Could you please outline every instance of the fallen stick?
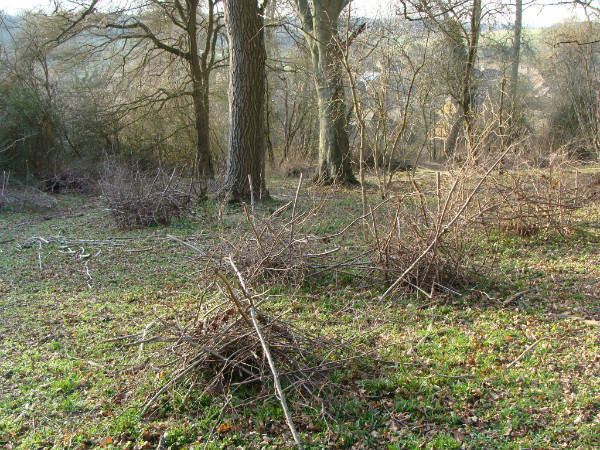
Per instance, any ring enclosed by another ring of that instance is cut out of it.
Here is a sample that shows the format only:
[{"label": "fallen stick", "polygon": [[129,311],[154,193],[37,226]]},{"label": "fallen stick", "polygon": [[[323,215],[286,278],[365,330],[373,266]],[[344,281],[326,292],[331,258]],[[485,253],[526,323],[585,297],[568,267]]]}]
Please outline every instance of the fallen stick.
[{"label": "fallen stick", "polygon": [[[252,323],[256,331],[269,364],[270,369],[272,373],[277,394],[277,396],[282,406],[288,427],[289,427],[295,442],[299,449],[302,450],[303,446],[300,440],[294,425],[292,417],[289,411],[283,390],[280,383],[278,373],[272,358],[269,346],[265,339],[258,322],[256,318],[256,313],[254,303],[252,298],[249,294],[242,276],[235,264],[231,255],[229,261],[238,278],[240,286],[244,295],[250,303],[250,312]],[[235,296],[230,289],[230,293],[234,298]],[[244,313],[240,308],[240,313]]]},{"label": "fallen stick", "polygon": [[506,366],[506,369],[508,369],[514,365],[523,358],[523,356],[535,347],[540,341],[544,340],[544,338],[540,338],[532,344],[525,349],[515,360]]},{"label": "fallen stick", "polygon": [[41,241],[38,241],[38,247],[37,254],[38,258],[39,270],[42,270],[42,262],[41,253],[42,245]]},{"label": "fallen stick", "polygon": [[595,326],[600,326],[600,321],[593,320],[581,318],[582,317],[566,314],[548,314],[547,316],[552,318],[563,319],[570,319],[580,321],[588,325]]},{"label": "fallen stick", "polygon": [[257,320],[254,306],[250,306],[250,311],[253,324],[261,343],[269,364],[270,369],[272,373],[278,397],[283,408],[286,421],[298,448],[302,450],[303,446],[296,431],[292,418],[287,405],[283,390],[280,383],[276,368],[271,355],[269,347],[261,331]]},{"label": "fallen stick", "polygon": [[503,305],[506,306],[521,299],[524,295],[530,291],[530,289],[527,289],[527,290],[519,292],[513,295],[503,302]]},{"label": "fallen stick", "polygon": [[149,248],[136,249],[132,249],[124,250],[124,252],[129,253],[136,253],[149,251],[153,250],[153,247],[147,247]]},{"label": "fallen stick", "polygon": [[[195,246],[172,235],[168,234],[167,233],[166,238],[173,240],[183,245],[184,245],[200,254],[203,258],[208,256],[202,250]],[[216,263],[220,262],[214,258],[209,257],[210,260]]]}]

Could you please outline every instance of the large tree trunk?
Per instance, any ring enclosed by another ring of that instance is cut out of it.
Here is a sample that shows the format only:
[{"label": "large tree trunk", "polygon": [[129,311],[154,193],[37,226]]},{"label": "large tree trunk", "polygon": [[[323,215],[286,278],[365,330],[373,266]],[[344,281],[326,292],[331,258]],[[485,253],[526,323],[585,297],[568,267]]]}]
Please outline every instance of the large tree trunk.
[{"label": "large tree trunk", "polygon": [[452,56],[455,69],[452,77],[456,84],[450,87],[452,97],[459,108],[450,133],[445,142],[445,152],[447,157],[454,154],[461,132],[463,130],[469,156],[476,157],[475,143],[473,138],[474,106],[474,96],[476,92],[475,79],[475,69],[481,26],[482,5],[480,0],[473,0],[470,15],[470,28],[468,34],[464,34],[463,28],[455,18],[445,13],[442,28],[448,38],[448,43],[452,51]]},{"label": "large tree trunk", "polygon": [[[458,142],[459,136],[463,130],[464,122],[464,111],[469,109],[472,95],[467,85],[468,81],[467,61],[468,55],[467,40],[463,34],[463,30],[461,24],[454,18],[445,13],[444,17],[443,28],[447,39],[447,44],[450,49],[451,67],[448,71],[448,87],[453,103],[457,108],[450,132],[444,142],[444,148],[445,156],[449,158],[454,155]],[[465,86],[468,88],[465,93]]]},{"label": "large tree trunk", "polygon": [[310,7],[307,0],[297,0],[296,4],[301,19],[306,40],[311,52],[313,72],[317,95],[319,114],[319,154],[316,181],[322,183],[358,183],[351,169],[347,115],[344,93],[343,77],[339,51],[339,40],[337,34],[337,21],[342,9],[348,4],[347,0],[311,0],[312,7]]},{"label": "large tree trunk", "polygon": [[[229,201],[238,201],[249,199],[253,193],[256,200],[267,196],[264,175],[265,158],[264,121],[265,87],[265,66],[266,56],[262,12],[258,7],[256,0],[226,0],[225,5],[225,16],[230,52],[229,119],[228,161],[224,189]],[[248,177],[251,179],[252,193]]]},{"label": "large tree trunk", "polygon": [[350,164],[349,140],[346,105],[344,99],[344,90],[339,62],[330,60],[324,55],[320,55],[316,63],[315,82],[317,93],[319,116],[319,149],[317,181],[321,183],[356,183]]}]

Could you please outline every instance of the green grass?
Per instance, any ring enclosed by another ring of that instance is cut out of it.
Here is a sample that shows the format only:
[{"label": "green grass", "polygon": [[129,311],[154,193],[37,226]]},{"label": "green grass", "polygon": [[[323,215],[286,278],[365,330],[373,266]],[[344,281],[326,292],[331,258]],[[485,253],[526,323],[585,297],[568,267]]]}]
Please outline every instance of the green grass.
[{"label": "green grass", "polygon": [[[356,349],[379,348],[379,362],[374,369],[363,363],[331,375],[346,391],[340,392],[327,420],[296,398],[289,398],[302,439],[310,449],[449,449],[598,448],[600,444],[600,357],[597,327],[564,315],[600,321],[600,231],[597,227],[597,204],[579,213],[566,235],[539,234],[525,238],[498,231],[482,244],[496,253],[499,262],[492,276],[455,296],[439,293],[432,300],[416,294],[394,295],[382,303],[374,300],[383,287],[356,280],[356,273],[324,274],[293,288],[280,280],[265,286],[273,297],[264,310],[293,319],[306,329],[336,339],[353,336],[359,329],[365,332],[352,343]],[[137,347],[126,347],[109,339],[142,331],[154,317],[185,318],[194,312],[204,289],[194,272],[200,269],[193,251],[163,237],[169,233],[208,249],[222,237],[249,230],[239,207],[225,206],[221,221],[216,220],[222,205],[214,201],[198,207],[197,215],[166,227],[124,231],[114,226],[99,199],[62,195],[53,211],[0,211],[0,434],[0,445],[7,449],[155,448],[161,436],[167,449],[288,448],[292,445],[280,405],[274,400],[249,405],[233,414],[224,409],[221,396],[193,393],[184,405],[178,388],[162,397],[152,417],[140,418],[141,407],[168,375],[155,361],[140,370]],[[359,190],[317,190],[327,201],[307,231],[315,235],[334,234],[361,213]],[[293,198],[296,183],[278,179],[271,182],[271,193],[287,200]],[[34,238],[60,236],[92,240],[89,244],[66,247],[55,241],[40,246]],[[343,244],[352,249],[363,246],[359,226]],[[270,214],[283,203],[277,201],[256,207],[259,217]],[[421,172],[419,182],[426,186],[434,185],[434,175]],[[309,197],[302,191],[298,212],[309,209]],[[237,394],[236,402],[255,395],[251,389]],[[378,213],[383,226],[395,210]],[[514,302],[505,303],[514,293],[527,292]],[[159,347],[150,343],[142,359]]]}]

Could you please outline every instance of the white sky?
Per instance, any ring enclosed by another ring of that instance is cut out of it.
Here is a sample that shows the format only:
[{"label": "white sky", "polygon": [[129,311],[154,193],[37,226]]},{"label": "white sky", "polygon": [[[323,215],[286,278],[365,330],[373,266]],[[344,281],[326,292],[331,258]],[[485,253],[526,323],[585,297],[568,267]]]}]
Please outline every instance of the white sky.
[{"label": "white sky", "polygon": [[[584,18],[582,11],[576,11],[572,8],[567,6],[549,5],[541,7],[536,5],[528,7],[524,13],[524,24],[527,26],[546,27],[576,15],[579,18]],[[14,14],[21,10],[41,7],[49,9],[52,4],[51,0],[0,0],[0,9],[10,14]],[[386,8],[386,5],[394,0],[354,0],[353,7],[357,12],[361,12],[373,16],[380,15],[382,8]],[[538,3],[551,3],[551,1],[546,0]]]}]

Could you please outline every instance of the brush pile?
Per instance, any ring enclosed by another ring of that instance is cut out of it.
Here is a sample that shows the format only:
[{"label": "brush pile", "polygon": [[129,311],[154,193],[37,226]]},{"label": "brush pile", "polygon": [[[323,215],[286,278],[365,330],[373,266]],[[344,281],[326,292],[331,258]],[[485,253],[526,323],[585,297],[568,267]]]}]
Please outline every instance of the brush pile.
[{"label": "brush pile", "polygon": [[100,183],[103,195],[108,200],[108,207],[115,221],[123,228],[130,228],[134,226],[145,227],[153,225],[169,225],[173,219],[179,219],[184,218],[191,213],[192,199],[191,187],[186,189],[180,171],[173,169],[169,174],[160,168],[153,172],[145,172],[138,169],[128,168],[115,164],[108,166]]},{"label": "brush pile", "polygon": [[[144,346],[157,344],[150,353],[147,348],[145,354],[150,360],[161,361],[159,371],[169,371],[169,379],[165,382],[159,379],[160,386],[156,386],[153,396],[146,402],[143,415],[149,413],[164,393],[171,390],[180,391],[185,404],[194,388],[192,398],[201,399],[206,395],[221,396],[225,399],[235,398],[229,406],[235,408],[246,403],[276,397],[273,386],[277,377],[285,392],[295,399],[296,403],[310,405],[317,401],[320,408],[324,397],[331,391],[327,373],[351,363],[355,358],[339,360],[340,355],[349,354],[348,349],[329,340],[314,336],[290,323],[261,311],[252,303],[261,301],[261,296],[249,296],[244,287],[234,288],[223,274],[217,273],[218,279],[229,297],[228,301],[216,305],[205,304],[194,319],[185,326],[176,321],[159,318],[147,326],[143,332],[126,338],[135,340],[125,346],[140,346],[140,357]],[[271,373],[262,338],[279,374]],[[245,399],[243,392],[251,396]]]},{"label": "brush pile", "polygon": [[44,209],[56,206],[56,200],[40,190],[30,186],[25,186],[20,183],[11,181],[9,172],[3,172],[0,178],[0,209],[10,209],[14,210],[29,209]]},{"label": "brush pile", "polygon": [[382,231],[376,229],[376,219],[372,219],[376,243],[375,254],[372,264],[375,268],[373,276],[383,276],[393,289],[416,290],[430,297],[436,291],[457,292],[475,282],[481,269],[490,269],[489,262],[485,258],[478,264],[474,255],[482,255],[480,242],[474,228],[474,221],[478,188],[469,188],[464,177],[458,176],[443,180],[438,172],[435,186],[420,186],[413,180],[413,189],[398,199],[396,213],[387,227]]},{"label": "brush pile", "polygon": [[489,183],[485,193],[484,207],[481,207],[480,219],[484,225],[497,227],[501,231],[513,233],[522,236],[530,236],[544,231],[563,235],[573,221],[573,214],[587,201],[584,190],[580,186],[579,175],[577,171],[574,178],[569,172],[569,168],[562,166],[555,167],[551,166],[547,169],[540,169],[514,170],[508,173],[497,176]]},{"label": "brush pile", "polygon": [[[335,257],[341,248],[331,244],[331,237],[316,236],[308,231],[326,203],[313,202],[311,207],[300,211],[297,205],[302,179],[300,180],[295,197],[265,218],[260,219],[255,216],[252,206],[243,205],[247,221],[247,232],[239,236],[221,236],[220,259],[233,257],[243,277],[251,285],[258,281],[263,282],[277,281],[293,286],[301,285],[305,278],[319,269],[335,264]],[[291,216],[285,215],[291,211]]]}]

